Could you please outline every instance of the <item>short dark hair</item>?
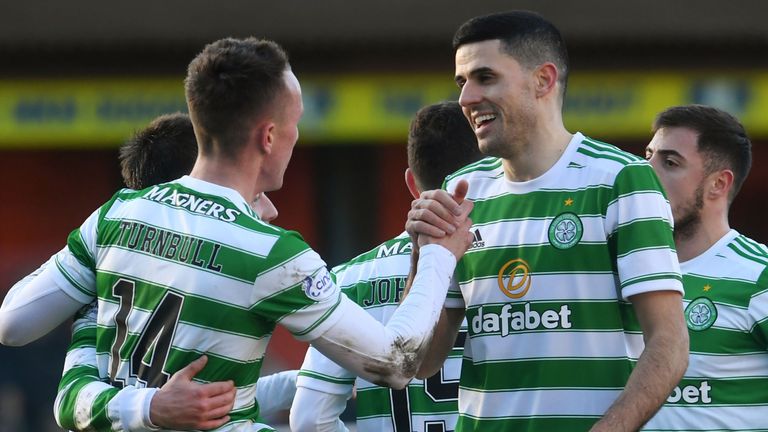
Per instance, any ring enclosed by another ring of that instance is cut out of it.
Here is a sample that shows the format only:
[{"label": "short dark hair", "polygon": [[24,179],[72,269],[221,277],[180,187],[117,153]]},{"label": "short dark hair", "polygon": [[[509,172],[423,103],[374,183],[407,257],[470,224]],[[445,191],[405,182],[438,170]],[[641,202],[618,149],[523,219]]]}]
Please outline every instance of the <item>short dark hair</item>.
[{"label": "short dark hair", "polygon": [[485,157],[479,150],[476,137],[458,102],[442,102],[424,107],[417,112],[410,125],[407,148],[408,162],[420,189],[425,190],[437,189],[441,187],[445,177],[462,167]]},{"label": "short dark hair", "polygon": [[191,120],[187,114],[175,113],[160,116],[154,120],[145,128],[135,133],[133,137],[124,143],[119,150],[119,158],[122,176],[127,187],[138,190],[161,183],[171,181],[189,173],[194,165],[197,155],[197,145]]},{"label": "short dark hair", "polygon": [[540,15],[529,11],[515,10],[486,15],[473,18],[461,25],[453,37],[453,47],[456,51],[460,46],[471,43],[497,39],[501,41],[503,51],[514,58],[524,67],[531,69],[550,61],[558,68],[558,80],[561,86],[561,102],[565,97],[569,69],[567,47],[561,34],[555,26]]},{"label": "short dark hair", "polygon": [[743,126],[736,117],[722,110],[706,105],[693,104],[689,105],[671,107],[658,114],[653,124],[653,133],[663,128],[672,127],[688,128],[698,134],[697,142],[698,150],[704,158],[705,169],[708,174],[721,169],[731,169],[734,174],[734,186],[729,195],[729,203],[734,199],[744,182],[750,170],[752,162],[751,147],[751,142]]},{"label": "short dark hair", "polygon": [[190,115],[195,126],[201,154],[209,154],[215,140],[223,147],[219,150],[225,155],[234,158],[244,142],[253,118],[264,114],[270,109],[277,109],[274,103],[276,96],[285,89],[284,72],[290,68],[286,52],[275,42],[250,37],[245,39],[225,38],[207,45],[199,55],[190,63],[185,81],[185,91]]}]

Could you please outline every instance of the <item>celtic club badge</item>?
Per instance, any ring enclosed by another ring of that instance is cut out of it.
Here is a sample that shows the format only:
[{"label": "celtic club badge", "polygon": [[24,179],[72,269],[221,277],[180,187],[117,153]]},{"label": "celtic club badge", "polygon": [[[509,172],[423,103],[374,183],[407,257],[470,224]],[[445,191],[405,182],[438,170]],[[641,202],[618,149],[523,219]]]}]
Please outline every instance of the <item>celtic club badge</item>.
[{"label": "celtic club badge", "polygon": [[548,230],[548,237],[551,245],[558,249],[568,249],[574,246],[581,240],[583,233],[583,225],[579,217],[573,213],[568,212],[558,215],[551,223]]},{"label": "celtic club badge", "polygon": [[717,318],[717,310],[713,302],[707,298],[703,297],[699,297],[690,302],[685,311],[685,317],[688,328],[694,331],[700,331],[708,329],[713,325]]}]

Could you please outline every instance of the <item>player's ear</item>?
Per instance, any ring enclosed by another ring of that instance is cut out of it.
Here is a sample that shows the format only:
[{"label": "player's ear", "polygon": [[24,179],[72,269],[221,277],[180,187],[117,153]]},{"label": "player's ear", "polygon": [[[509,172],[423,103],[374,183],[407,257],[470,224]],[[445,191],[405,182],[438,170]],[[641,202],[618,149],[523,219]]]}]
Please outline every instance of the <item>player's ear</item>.
[{"label": "player's ear", "polygon": [[710,186],[707,192],[713,199],[723,197],[727,199],[730,192],[733,187],[734,177],[734,173],[728,169],[724,169],[715,172],[710,175]]},{"label": "player's ear", "polygon": [[409,191],[414,198],[418,198],[421,192],[416,184],[416,181],[412,171],[410,168],[407,168],[405,172],[405,181]]},{"label": "player's ear", "polygon": [[557,68],[552,62],[547,62],[537,67],[534,71],[534,75],[535,93],[537,97],[543,97],[555,90],[559,74]]},{"label": "player's ear", "polygon": [[248,138],[250,143],[253,143],[262,153],[267,154],[271,153],[275,137],[275,123],[271,122],[264,122],[258,124],[252,128]]}]

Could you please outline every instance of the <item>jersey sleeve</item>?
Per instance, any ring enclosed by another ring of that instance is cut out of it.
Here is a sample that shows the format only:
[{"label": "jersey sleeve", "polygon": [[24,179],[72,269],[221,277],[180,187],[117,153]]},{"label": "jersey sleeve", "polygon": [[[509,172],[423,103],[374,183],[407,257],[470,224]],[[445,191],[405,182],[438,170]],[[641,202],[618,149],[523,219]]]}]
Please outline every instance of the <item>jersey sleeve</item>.
[{"label": "jersey sleeve", "polygon": [[751,298],[748,305],[748,311],[750,319],[754,323],[750,329],[750,333],[755,340],[762,344],[763,348],[768,352],[768,267],[762,271],[757,282],[759,289]]},{"label": "jersey sleeve", "polygon": [[61,282],[59,284],[68,295],[77,300],[87,304],[96,297],[95,280],[95,270],[97,239],[97,233],[99,217],[102,209],[96,209],[81,226],[70,233],[67,240],[67,246],[54,256],[54,260],[56,267],[59,271]]},{"label": "jersey sleeve", "polygon": [[626,298],[640,293],[663,290],[683,291],[679,265],[674,245],[672,216],[670,206],[663,193],[661,185],[651,167],[646,161],[627,164],[617,175],[613,187],[613,195],[606,211],[606,232],[611,250],[614,255],[619,278],[622,297]]},{"label": "jersey sleeve", "polygon": [[140,389],[130,386],[120,389],[100,380],[96,357],[96,321],[97,311],[95,302],[86,306],[76,315],[73,325],[72,340],[66,355],[63,374],[59,384],[57,395],[54,405],[54,415],[58,425],[67,430],[111,430],[137,431],[156,430],[149,418],[151,400],[157,388]]},{"label": "jersey sleeve", "polygon": [[315,252],[295,233],[284,234],[273,248],[268,258],[269,262],[267,268],[257,276],[253,286],[255,299],[253,308],[255,312],[284,326],[299,340],[312,340],[322,334],[338,320],[338,314],[331,313],[339,306],[341,293],[319,255]]}]

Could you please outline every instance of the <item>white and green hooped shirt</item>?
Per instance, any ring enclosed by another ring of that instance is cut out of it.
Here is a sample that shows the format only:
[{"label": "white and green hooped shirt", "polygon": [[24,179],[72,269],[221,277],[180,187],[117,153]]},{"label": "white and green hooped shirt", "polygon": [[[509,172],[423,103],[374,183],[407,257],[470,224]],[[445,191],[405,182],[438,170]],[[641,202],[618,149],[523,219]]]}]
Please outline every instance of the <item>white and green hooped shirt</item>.
[{"label": "white and green hooped shirt", "polygon": [[472,215],[475,242],[456,268],[455,287],[449,291],[446,307],[465,307],[468,331],[460,382],[458,431],[536,431],[589,430],[621,392],[643,348],[642,334],[628,297],[655,290],[682,290],[681,277],[673,242],[671,210],[656,176],[645,160],[577,133],[555,165],[540,177],[526,182],[511,182],[506,179],[500,158],[487,158],[465,167],[445,180],[448,191],[461,179],[469,180],[469,197],[475,204]]},{"label": "white and green hooped shirt", "polygon": [[702,254],[681,264],[685,289],[685,316],[690,338],[690,354],[689,365],[682,380],[653,419],[646,424],[643,430],[650,431],[768,431],[768,247],[732,230]]}]

